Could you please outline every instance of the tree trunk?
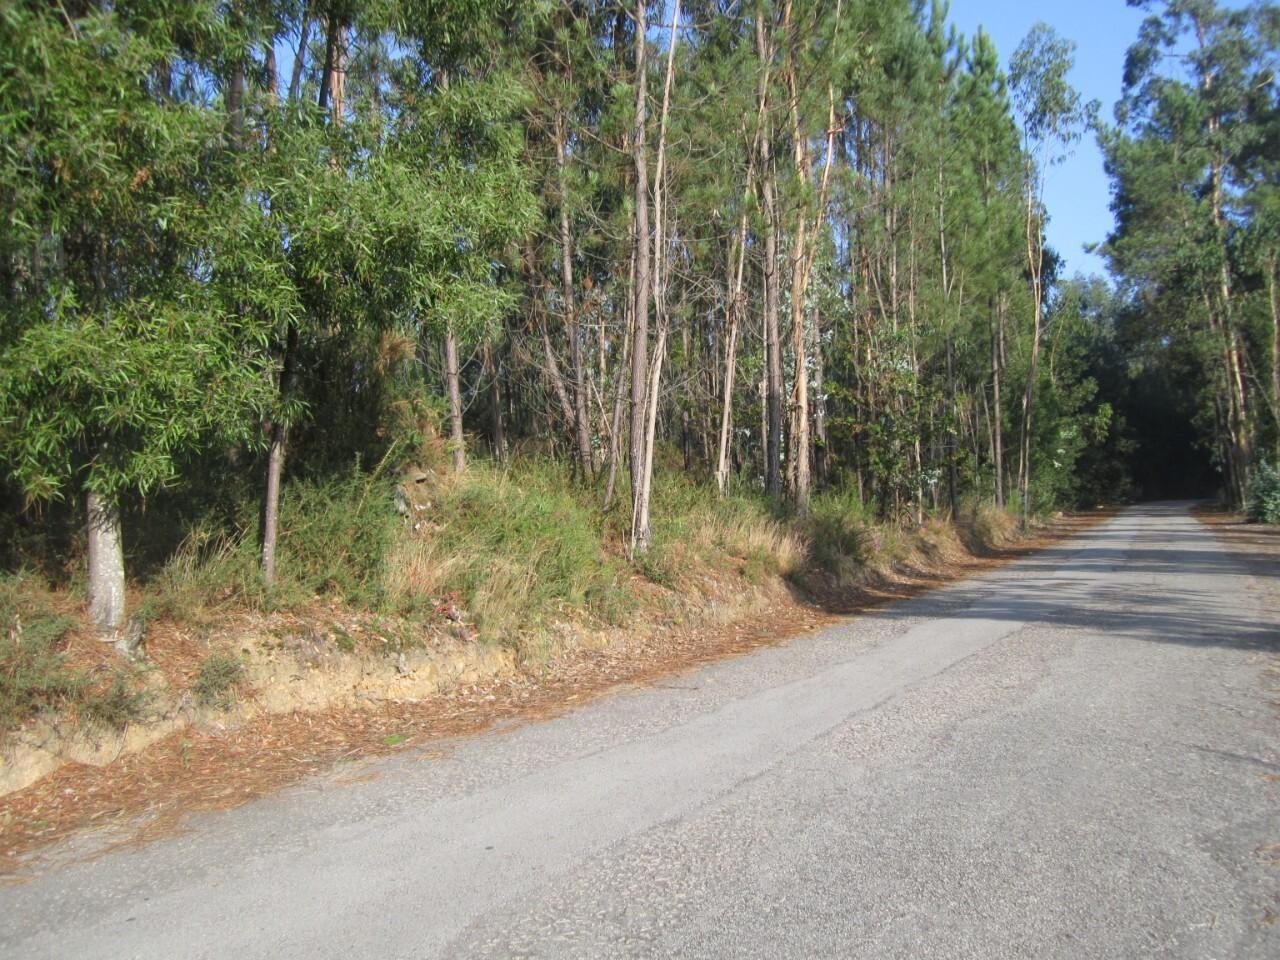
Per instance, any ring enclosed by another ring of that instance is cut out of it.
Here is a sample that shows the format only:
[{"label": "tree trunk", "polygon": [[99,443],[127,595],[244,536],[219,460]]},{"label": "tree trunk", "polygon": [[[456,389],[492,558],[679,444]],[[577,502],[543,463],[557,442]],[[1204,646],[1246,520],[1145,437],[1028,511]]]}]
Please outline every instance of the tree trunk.
[{"label": "tree trunk", "polygon": [[282,409],[281,414],[269,423],[270,438],[265,488],[260,520],[261,572],[265,583],[272,587],[276,581],[276,561],[280,497],[283,471],[286,454],[288,426],[282,410],[290,396],[298,337],[297,328],[291,323],[286,334],[277,389],[278,400]]},{"label": "tree trunk", "polygon": [[622,356],[616,374],[618,381],[616,385],[610,425],[610,456],[603,510],[607,512],[612,505],[615,492],[617,472],[621,454],[620,438],[629,360],[632,338],[631,324],[629,323],[624,339]]},{"label": "tree trunk", "polygon": [[573,271],[573,243],[566,196],[565,169],[566,165],[565,144],[567,137],[563,112],[556,115],[556,159],[560,190],[560,225],[562,297],[565,326],[570,345],[573,404],[573,424],[577,458],[583,479],[589,481],[593,474],[594,466],[586,401],[586,386],[579,334],[579,322],[575,301]]},{"label": "tree trunk", "polygon": [[717,460],[716,477],[718,490],[721,495],[725,494],[730,467],[733,390],[735,377],[739,327],[745,306],[744,287],[748,221],[746,209],[755,187],[755,167],[764,127],[765,112],[767,108],[767,93],[771,64],[767,62],[762,67],[757,90],[757,113],[754,134],[748,151],[746,179],[742,199],[744,209],[739,221],[736,243],[737,262],[728,281],[726,292],[726,308],[728,331],[725,360],[725,372]]},{"label": "tree trunk", "polygon": [[[638,251],[644,252],[644,260],[637,259],[636,354],[641,350],[642,332],[647,339],[648,301],[641,302],[644,286],[651,284],[655,305],[660,317],[660,330],[651,373],[636,364],[633,352],[633,377],[638,373],[642,379],[639,389],[643,400],[640,444],[635,435],[636,422],[633,411],[632,459],[633,515],[631,548],[633,554],[646,552],[651,545],[650,507],[657,411],[668,324],[665,307],[666,286],[663,265],[665,246],[663,237],[666,130],[669,113],[680,6],[677,0],[672,6],[672,18],[661,108],[654,181],[653,260],[648,257],[648,226],[647,153],[644,140],[645,77],[644,62],[645,2],[637,2],[637,110],[635,155]],[[638,387],[633,383],[633,407]]]},{"label": "tree trunk", "polygon": [[1005,504],[1004,488],[1003,437],[1003,412],[1001,392],[1002,350],[1004,303],[1003,295],[999,293],[993,319],[992,351],[993,408],[990,414],[996,501],[998,506],[1003,508]]},{"label": "tree trunk", "polygon": [[1280,298],[1277,291],[1277,261],[1274,254],[1267,257],[1265,266],[1266,270],[1271,322],[1271,396],[1272,412],[1276,428],[1276,454],[1280,459]]},{"label": "tree trunk", "polygon": [[1034,214],[1034,197],[1028,185],[1025,219],[1025,235],[1028,267],[1031,279],[1033,302],[1033,327],[1028,372],[1022,402],[1022,429],[1019,448],[1019,492],[1021,500],[1021,520],[1024,530],[1029,524],[1031,509],[1029,489],[1030,483],[1032,433],[1033,427],[1034,399],[1042,332],[1043,298],[1042,284],[1044,243],[1040,225]]},{"label": "tree trunk", "polygon": [[465,469],[466,463],[465,444],[460,386],[459,365],[456,338],[451,328],[446,330],[444,342],[446,385],[448,399],[451,441],[451,450],[452,468],[455,474],[461,474]]},{"label": "tree trunk", "polygon": [[780,499],[782,492],[781,462],[782,458],[783,382],[782,353],[779,326],[779,299],[777,267],[776,207],[772,168],[767,170],[764,177],[766,232],[764,248],[764,325],[766,360],[766,413],[767,417],[766,456],[766,489],[771,497]]},{"label": "tree trunk", "polygon": [[300,28],[299,43],[293,64],[288,95],[289,102],[296,102],[301,94],[301,82],[307,59],[309,36],[312,21],[310,15],[304,15]]},{"label": "tree trunk", "polygon": [[492,345],[487,343],[483,345],[482,358],[485,374],[489,381],[491,436],[494,457],[501,465],[506,466],[508,459],[504,423],[500,372],[494,359]]},{"label": "tree trunk", "polygon": [[[779,327],[779,297],[777,267],[777,216],[776,175],[771,154],[771,131],[766,127],[760,139],[760,169],[764,223],[763,280],[764,294],[763,317],[766,363],[766,391],[765,484],[767,493],[776,500],[782,496],[782,478],[781,474],[783,385],[782,354]],[[772,62],[772,45],[766,38],[762,7],[756,17],[756,37],[757,51],[762,63]]]},{"label": "tree trunk", "polygon": [[630,448],[632,511],[631,552],[647,550],[652,540],[647,515],[642,517],[640,507],[648,499],[644,479],[648,358],[649,299],[651,294],[648,165],[646,137],[647,80],[646,47],[647,20],[645,0],[636,2],[635,71],[636,100],[632,150],[634,173],[634,234],[636,269],[633,297],[634,336],[631,363],[631,403]]},{"label": "tree trunk", "polygon": [[88,582],[89,615],[95,629],[104,637],[115,634],[125,619],[125,575],[122,544],[121,521],[118,504],[115,500],[88,490],[85,495],[86,506],[88,545]]},{"label": "tree trunk", "polygon": [[718,444],[716,475],[717,489],[722,496],[726,490],[729,471],[729,448],[732,420],[733,389],[736,372],[736,355],[738,331],[738,305],[734,300],[731,292],[728,310],[728,339],[726,347],[722,408]]},{"label": "tree trunk", "polygon": [[538,322],[546,365],[546,373],[566,424],[568,425],[571,438],[575,435],[574,427],[576,418],[570,396],[565,384],[552,346],[544,317],[540,317]]},{"label": "tree trunk", "polygon": [[[622,454],[621,447],[621,433],[622,417],[632,344],[634,339],[634,298],[628,298],[625,321],[622,355],[616,368],[616,381],[609,435],[610,443],[610,454],[606,488],[602,509],[607,512],[612,505],[615,492],[617,473]],[[635,281],[636,252],[633,248],[629,266],[629,284],[633,290]],[[605,381],[602,373],[601,384]]]},{"label": "tree trunk", "polygon": [[348,27],[344,21],[334,17],[328,17],[328,26],[326,38],[326,60],[318,100],[321,109],[328,109],[331,123],[335,126],[342,126],[345,106],[345,87],[348,38]]}]

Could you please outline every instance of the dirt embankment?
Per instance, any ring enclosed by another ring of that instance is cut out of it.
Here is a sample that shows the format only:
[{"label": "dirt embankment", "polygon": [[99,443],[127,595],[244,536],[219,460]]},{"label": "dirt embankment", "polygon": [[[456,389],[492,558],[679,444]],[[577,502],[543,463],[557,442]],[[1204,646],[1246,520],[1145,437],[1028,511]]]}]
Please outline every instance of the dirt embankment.
[{"label": "dirt embankment", "polygon": [[[337,610],[319,611],[313,621],[245,617],[232,632],[249,664],[238,700],[227,709],[203,708],[180,696],[168,712],[111,736],[64,735],[49,725],[7,748],[11,769],[32,781],[0,797],[0,874],[19,880],[37,852],[76,834],[76,856],[173,831],[188,813],[229,808],[270,793],[335,764],[477,733],[499,723],[523,723],[575,708],[621,684],[643,684],[702,663],[778,643],[839,618],[1004,564],[1107,518],[1098,512],[1060,518],[1031,537],[1004,547],[971,552],[952,531],[930,535],[909,562],[878,572],[859,587],[829,587],[802,594],[777,577],[752,585],[736,577],[706,587],[701,596],[676,606],[666,605],[663,615],[604,630],[562,625],[543,662],[521,664],[507,651],[462,639],[391,655],[355,643],[366,624]],[[195,652],[181,629],[171,626],[148,639],[156,669],[176,685],[192,681]]]}]

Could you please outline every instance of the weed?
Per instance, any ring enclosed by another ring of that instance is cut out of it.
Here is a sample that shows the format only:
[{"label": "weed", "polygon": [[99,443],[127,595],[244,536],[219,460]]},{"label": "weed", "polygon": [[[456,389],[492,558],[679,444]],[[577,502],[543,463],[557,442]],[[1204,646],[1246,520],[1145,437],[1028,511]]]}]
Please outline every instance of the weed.
[{"label": "weed", "polygon": [[191,688],[198,703],[203,706],[224,709],[230,708],[234,702],[236,690],[243,681],[244,665],[239,659],[221,654],[211,654],[202,664]]},{"label": "weed", "polygon": [[646,579],[657,585],[673,589],[676,585],[676,577],[671,558],[672,551],[664,544],[653,546],[645,552],[636,554],[634,558],[635,567]]},{"label": "weed", "polygon": [[356,642],[349,632],[339,624],[335,624],[333,630],[333,637],[336,644],[340,651],[347,654],[353,654],[356,648]]},{"label": "weed", "polygon": [[15,729],[36,714],[73,705],[84,697],[88,686],[86,678],[68,667],[59,647],[72,624],[70,619],[56,615],[50,607],[43,590],[24,574],[16,574],[0,581],[0,653],[0,731]]},{"label": "weed", "polygon": [[152,697],[148,690],[132,690],[124,674],[116,673],[107,689],[86,696],[76,712],[87,723],[121,729],[142,716]]},{"label": "weed", "polygon": [[848,490],[832,490],[813,497],[806,514],[795,522],[803,530],[807,548],[807,561],[811,570],[822,573],[835,583],[847,584],[857,582],[861,577],[867,561],[874,555],[883,551],[881,532],[873,525],[869,512],[855,492]]}]

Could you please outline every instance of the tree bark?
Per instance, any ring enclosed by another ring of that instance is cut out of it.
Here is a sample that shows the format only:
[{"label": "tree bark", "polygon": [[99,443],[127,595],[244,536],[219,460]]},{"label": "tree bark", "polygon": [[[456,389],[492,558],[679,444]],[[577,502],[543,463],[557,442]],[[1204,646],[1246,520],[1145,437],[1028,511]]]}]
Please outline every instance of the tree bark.
[{"label": "tree bark", "polygon": [[[763,283],[764,293],[763,320],[766,360],[766,387],[765,487],[771,498],[780,499],[782,494],[781,460],[782,456],[783,373],[779,321],[779,298],[777,266],[777,211],[776,178],[771,149],[771,131],[766,127],[761,139],[760,173],[764,219]],[[758,8],[756,22],[756,41],[758,54],[762,62],[771,62],[772,46],[766,35],[763,6]]]},{"label": "tree bark", "polygon": [[1271,254],[1266,259],[1265,265],[1271,321],[1271,398],[1272,412],[1276,428],[1276,454],[1280,459],[1280,300],[1277,289],[1277,260],[1275,255]]},{"label": "tree bark", "polygon": [[[287,443],[288,424],[283,411],[269,424],[270,438],[267,464],[266,481],[260,526],[261,532],[261,571],[265,583],[270,587],[276,583],[276,562],[280,498]],[[286,333],[277,392],[281,407],[287,404],[290,396],[298,337],[296,327],[291,323]]]},{"label": "tree bark", "polygon": [[303,73],[305,69],[308,53],[309,37],[312,19],[309,13],[304,14],[300,29],[299,42],[292,69],[288,98],[290,103],[296,102],[301,94],[301,82]]},{"label": "tree bark", "polygon": [[[794,364],[793,405],[788,451],[791,461],[789,469],[792,502],[801,516],[806,512],[809,498],[811,453],[809,415],[806,320],[806,298],[810,263],[807,206],[798,204],[795,230],[792,238],[790,307],[791,317],[791,341]],[[811,177],[807,135],[802,129],[799,111],[799,98],[794,60],[794,37],[790,36],[792,4],[788,2],[784,6],[783,25],[788,34],[788,48],[786,77],[792,132],[793,164],[798,181],[807,188]],[[812,242],[816,244],[816,229]]]},{"label": "tree bark", "polygon": [[[628,312],[622,352],[616,371],[617,382],[615,388],[609,435],[610,439],[610,452],[606,486],[602,509],[607,512],[612,505],[615,492],[618,467],[621,457],[621,440],[622,418],[633,334],[633,324]],[[631,270],[634,278],[634,262]]]},{"label": "tree bark", "polygon": [[[672,5],[672,18],[660,116],[654,178],[653,217],[653,257],[650,264],[653,302],[659,321],[659,333],[648,382],[638,485],[635,478],[636,464],[633,458],[633,498],[632,553],[644,553],[651,545],[650,510],[658,402],[668,329],[666,302],[664,219],[664,198],[666,138],[680,7],[679,0]],[[637,191],[641,180],[640,174],[645,158],[642,150],[637,155]],[[643,1],[636,6],[640,15],[638,33],[644,32]],[[641,70],[637,82],[641,92],[646,84]],[[644,45],[641,39],[638,48],[638,61]],[[647,231],[641,249],[648,248]],[[637,326],[637,347],[639,342],[639,326]],[[637,283],[642,281],[638,270]]]},{"label": "tree bark", "polygon": [[329,110],[331,124],[338,128],[343,124],[345,105],[345,87],[348,46],[348,25],[340,19],[331,16],[326,18],[328,23],[326,38],[326,60],[318,100],[320,108]]},{"label": "tree bark", "polygon": [[457,342],[453,331],[450,327],[445,334],[444,342],[446,385],[448,399],[451,441],[451,457],[453,473],[459,474],[465,470],[466,460]]},{"label": "tree bark", "polygon": [[1019,449],[1019,485],[1021,520],[1024,530],[1029,524],[1031,509],[1029,488],[1030,482],[1034,397],[1042,333],[1043,297],[1042,285],[1044,244],[1040,223],[1034,214],[1035,195],[1029,178],[1027,190],[1025,216],[1025,237],[1028,268],[1031,280],[1033,303],[1033,323],[1028,372],[1021,405],[1022,425]]},{"label": "tree bark", "polygon": [[504,421],[500,371],[494,359],[492,345],[485,342],[482,351],[482,360],[485,374],[489,381],[489,390],[491,437],[494,457],[501,465],[506,466],[508,458]]},{"label": "tree bark", "polygon": [[1002,356],[1001,342],[1003,338],[1004,318],[1004,301],[1003,294],[998,294],[993,319],[992,344],[992,358],[993,408],[990,414],[996,503],[1002,509],[1005,505],[1004,488],[1003,435],[1003,412],[1001,390]]},{"label": "tree bark", "polygon": [[88,539],[89,615],[94,627],[102,637],[114,635],[123,622],[125,613],[125,575],[122,544],[121,519],[117,500],[88,490],[85,495]]},{"label": "tree bark", "polygon": [[568,210],[565,171],[567,134],[563,112],[556,115],[555,143],[557,168],[560,190],[560,223],[562,299],[566,332],[570,347],[573,428],[577,458],[583,479],[589,480],[595,471],[586,401],[586,382],[580,342],[579,320],[575,300],[573,270],[573,243]]},{"label": "tree bark", "polygon": [[644,481],[648,355],[649,299],[651,294],[648,165],[646,137],[647,121],[646,39],[647,23],[645,0],[636,2],[635,73],[636,99],[632,149],[634,173],[634,235],[636,268],[633,292],[633,316],[634,330],[631,363],[631,403],[630,448],[632,509],[631,552],[648,550],[652,538],[647,515],[641,515],[641,503],[647,504],[647,492]]},{"label": "tree bark", "polygon": [[717,457],[716,478],[719,494],[724,495],[728,482],[731,439],[733,391],[736,374],[736,363],[738,332],[745,305],[745,299],[743,295],[747,244],[747,206],[755,188],[755,170],[763,132],[771,64],[766,62],[761,69],[757,90],[757,111],[755,128],[748,153],[746,180],[742,197],[743,211],[740,217],[736,242],[736,263],[726,289],[726,309],[728,332],[725,359],[725,373]]}]

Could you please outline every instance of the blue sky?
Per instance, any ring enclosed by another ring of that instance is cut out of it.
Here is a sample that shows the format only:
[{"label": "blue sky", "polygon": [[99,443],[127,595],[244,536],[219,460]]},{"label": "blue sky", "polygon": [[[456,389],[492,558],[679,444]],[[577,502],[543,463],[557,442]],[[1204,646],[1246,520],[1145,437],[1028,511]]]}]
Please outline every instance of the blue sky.
[{"label": "blue sky", "polygon": [[[1011,54],[1036,21],[1048,23],[1061,36],[1076,43],[1076,62],[1071,81],[1084,98],[1100,100],[1102,117],[1110,122],[1114,103],[1119,98],[1125,54],[1147,13],[1127,6],[1124,0],[1069,0],[1057,3],[1044,0],[952,0],[949,19],[965,36],[973,36],[980,24],[994,41],[1006,70]],[[1075,146],[1073,156],[1049,171],[1044,196],[1051,219],[1047,230],[1049,242],[1066,261],[1066,276],[1076,272],[1106,274],[1102,258],[1084,251],[1083,244],[1104,240],[1113,222],[1109,207],[1109,183],[1095,139],[1090,135]]]}]

